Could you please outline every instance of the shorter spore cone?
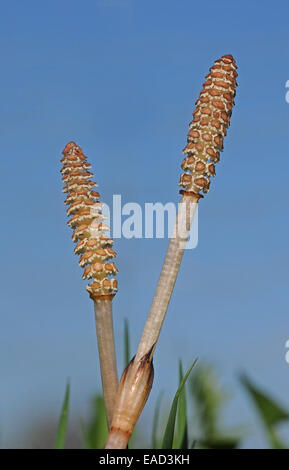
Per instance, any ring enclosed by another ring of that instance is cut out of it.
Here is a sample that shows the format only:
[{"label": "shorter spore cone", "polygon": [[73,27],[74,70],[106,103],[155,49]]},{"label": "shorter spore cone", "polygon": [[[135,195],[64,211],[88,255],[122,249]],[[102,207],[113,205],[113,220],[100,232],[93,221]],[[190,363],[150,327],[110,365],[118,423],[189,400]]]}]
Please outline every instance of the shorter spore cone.
[{"label": "shorter spore cone", "polygon": [[75,254],[80,255],[79,264],[84,270],[83,279],[92,279],[92,282],[86,288],[92,299],[96,299],[102,296],[113,295],[117,292],[117,281],[114,277],[118,271],[115,265],[111,260],[117,255],[112,248],[113,240],[104,234],[110,229],[103,221],[105,218],[102,213],[102,205],[99,199],[101,195],[94,189],[98,186],[91,179],[94,174],[90,171],[91,166],[81,148],[74,142],[70,142],[65,147],[61,161],[63,165],[61,172],[64,185],[63,192],[68,194],[64,203],[68,206],[67,214],[70,218],[67,224],[74,229],[72,236],[73,241],[77,243],[74,250]]}]

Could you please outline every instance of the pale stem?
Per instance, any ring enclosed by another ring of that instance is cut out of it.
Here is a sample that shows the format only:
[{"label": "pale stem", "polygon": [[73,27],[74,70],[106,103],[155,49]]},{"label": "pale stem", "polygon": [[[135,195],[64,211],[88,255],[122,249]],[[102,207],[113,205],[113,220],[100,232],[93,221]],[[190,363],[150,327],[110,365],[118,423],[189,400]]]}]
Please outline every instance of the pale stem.
[{"label": "pale stem", "polygon": [[175,224],[158,282],[148,317],[141,338],[136,356],[136,361],[149,351],[151,347],[156,345],[167,310],[174,287],[189,234],[192,221],[195,214],[198,202],[199,196],[184,195],[181,199]]},{"label": "pale stem", "polygon": [[112,304],[112,298],[107,298],[103,299],[101,298],[94,300],[94,306],[96,327],[98,347],[102,382],[103,393],[107,419],[108,423],[109,427],[112,420],[114,406],[118,385],[118,380],[116,362],[113,327]]}]

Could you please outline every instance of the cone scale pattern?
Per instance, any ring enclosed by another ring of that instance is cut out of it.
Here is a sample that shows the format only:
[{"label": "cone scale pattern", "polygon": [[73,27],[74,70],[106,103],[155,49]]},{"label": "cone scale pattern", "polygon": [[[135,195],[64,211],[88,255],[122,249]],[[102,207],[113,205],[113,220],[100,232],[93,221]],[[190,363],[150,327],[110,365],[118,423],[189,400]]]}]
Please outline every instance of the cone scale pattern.
[{"label": "cone scale pattern", "polygon": [[229,126],[237,85],[236,80],[237,74],[235,61],[231,55],[224,55],[221,59],[217,60],[211,68],[204,84],[199,98],[196,102],[196,108],[193,114],[193,119],[191,122],[187,140],[187,144],[183,151],[186,156],[183,161],[181,166],[184,172],[181,176],[179,186],[183,186],[185,192],[192,192],[198,195],[201,190],[205,193],[209,191],[210,182],[210,178],[215,175],[215,164],[220,160],[220,153],[223,149],[223,140],[226,134],[226,130]]},{"label": "cone scale pattern", "polygon": [[115,265],[111,260],[116,254],[112,247],[114,241],[103,234],[110,229],[107,225],[103,223],[104,217],[101,211],[102,205],[99,201],[100,194],[95,191],[96,184],[91,179],[94,175],[90,172],[91,166],[84,155],[81,148],[72,141],[65,148],[63,152],[63,157],[61,161],[63,165],[61,172],[64,185],[63,192],[68,194],[64,203],[68,206],[67,214],[70,218],[67,224],[74,229],[72,237],[73,241],[77,243],[74,251],[76,255],[80,255],[79,265],[84,268],[83,279],[92,279],[92,282],[86,288],[93,300],[102,296],[117,293],[117,280],[113,277],[118,271]]}]

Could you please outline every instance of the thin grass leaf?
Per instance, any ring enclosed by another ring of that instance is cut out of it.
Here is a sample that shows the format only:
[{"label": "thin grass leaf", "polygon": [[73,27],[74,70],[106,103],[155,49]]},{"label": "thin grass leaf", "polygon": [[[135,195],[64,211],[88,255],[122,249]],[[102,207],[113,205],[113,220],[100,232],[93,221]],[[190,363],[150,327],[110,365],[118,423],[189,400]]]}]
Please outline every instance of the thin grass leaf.
[{"label": "thin grass leaf", "polygon": [[[124,369],[126,368],[129,363],[131,358],[130,355],[130,341],[129,328],[128,321],[126,318],[124,321]],[[128,446],[129,449],[131,447],[133,436],[132,435],[129,443]]]},{"label": "thin grass leaf", "polygon": [[153,420],[152,440],[152,449],[157,449],[159,445],[157,435],[157,431],[159,420],[160,410],[160,406],[163,395],[163,393],[162,391],[158,397],[155,408]]},{"label": "thin grass leaf", "polygon": [[201,448],[212,449],[235,449],[239,447],[240,443],[240,439],[233,437],[221,437],[219,438],[217,437],[213,439],[200,440],[198,443],[200,444]]},{"label": "thin grass leaf", "polygon": [[197,361],[197,357],[188,370],[180,384],[178,389],[175,395],[172,403],[170,412],[163,439],[162,445],[162,449],[171,449],[172,447],[174,436],[175,425],[178,406],[179,397],[186,382],[192,369]]},{"label": "thin grass leaf", "polygon": [[[179,397],[179,402],[177,416],[177,435],[176,444],[173,448],[180,449],[188,449],[188,440],[187,417],[187,408],[186,391],[184,386]],[[181,384],[183,379],[183,369],[181,359],[179,362],[179,384]]]},{"label": "thin grass leaf", "polygon": [[264,424],[265,429],[267,433],[268,438],[273,448],[282,448],[286,447],[280,440],[275,431],[275,426],[282,422],[289,420],[289,413],[285,409],[269,396],[261,391],[243,374],[240,378],[241,382],[249,394]]},{"label": "thin grass leaf", "polygon": [[124,368],[126,368],[131,358],[130,357],[130,345],[129,328],[127,319],[125,319],[124,330]]},{"label": "thin grass leaf", "polygon": [[89,430],[88,429],[84,421],[82,419],[81,421],[81,425],[82,439],[83,445],[85,449],[91,449],[90,442]]},{"label": "thin grass leaf", "polygon": [[197,441],[195,438],[192,442],[190,449],[195,449],[196,443],[197,445]]},{"label": "thin grass leaf", "polygon": [[227,393],[220,385],[219,380],[213,367],[210,364],[200,363],[191,378],[190,385],[190,391],[195,405],[196,417],[199,422],[199,431],[200,437],[207,439],[219,435],[221,431],[220,426],[220,420],[222,408],[227,398]]},{"label": "thin grass leaf", "polygon": [[106,417],[104,402],[103,397],[99,396],[94,396],[92,403],[92,409],[90,421],[86,424],[87,423],[82,423],[82,434],[84,447],[88,449],[102,449],[104,446],[107,439],[108,433]]},{"label": "thin grass leaf", "polygon": [[56,439],[55,444],[55,449],[64,449],[67,428],[68,418],[69,406],[70,390],[70,386],[69,382],[67,382],[65,394],[60,417],[58,426]]}]

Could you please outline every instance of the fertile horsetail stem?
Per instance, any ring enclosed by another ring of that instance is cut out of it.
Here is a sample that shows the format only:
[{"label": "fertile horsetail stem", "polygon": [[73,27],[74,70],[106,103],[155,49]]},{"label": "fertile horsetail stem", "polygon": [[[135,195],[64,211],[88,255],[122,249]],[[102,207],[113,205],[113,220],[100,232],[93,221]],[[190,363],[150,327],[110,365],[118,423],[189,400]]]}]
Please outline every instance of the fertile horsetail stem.
[{"label": "fertile horsetail stem", "polygon": [[103,223],[102,205],[99,201],[99,193],[95,191],[96,184],[91,179],[93,175],[90,170],[91,166],[81,148],[73,142],[66,144],[61,162],[63,166],[61,170],[64,187],[63,192],[68,194],[65,201],[68,207],[66,212],[69,217],[68,225],[74,229],[72,236],[73,241],[77,243],[74,250],[76,255],[80,255],[79,262],[80,267],[84,268],[83,279],[89,279],[93,280],[86,288],[94,304],[96,327],[104,398],[108,422],[110,425],[118,383],[114,343],[112,311],[112,300],[117,290],[117,280],[113,277],[118,271],[111,259],[117,255],[112,248],[113,240],[104,235],[110,228]]},{"label": "fertile horsetail stem", "polygon": [[[177,277],[191,225],[202,192],[207,193],[209,189],[211,177],[215,176],[215,164],[220,160],[220,153],[223,149],[223,140],[230,123],[230,119],[237,85],[236,80],[237,74],[235,61],[231,55],[224,55],[221,59],[217,60],[211,68],[197,102],[187,139],[187,144],[183,151],[185,156],[181,166],[184,172],[181,176],[179,185],[183,188],[180,192],[182,196],[175,225],[165,258],[153,300],[133,364],[131,368],[136,372],[143,358],[150,352],[151,360],[162,326]],[[134,412],[135,421],[131,420],[131,415],[125,410],[130,410],[141,390],[145,390],[144,384],[139,382],[137,387],[131,380],[133,373],[127,374],[125,370],[116,400],[112,424],[106,448],[118,448],[126,446],[125,436],[129,438],[138,417],[142,409]],[[142,408],[147,396],[147,389],[146,396],[143,392]],[[131,387],[130,392],[122,392]],[[128,433],[128,422],[130,426]]]}]

